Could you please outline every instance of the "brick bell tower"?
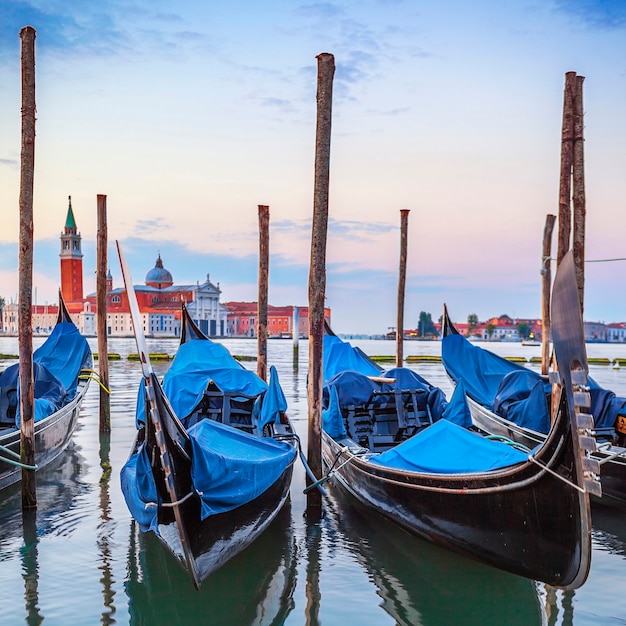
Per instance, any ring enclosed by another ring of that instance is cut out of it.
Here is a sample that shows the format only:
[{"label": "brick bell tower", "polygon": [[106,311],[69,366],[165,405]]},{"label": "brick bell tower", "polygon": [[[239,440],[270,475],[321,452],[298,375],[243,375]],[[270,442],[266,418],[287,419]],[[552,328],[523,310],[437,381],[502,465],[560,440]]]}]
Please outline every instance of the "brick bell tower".
[{"label": "brick bell tower", "polygon": [[68,196],[69,205],[64,230],[61,234],[60,270],[61,276],[61,292],[66,304],[80,303],[82,309],[83,295],[83,272],[82,261],[83,255],[81,249],[81,235],[78,233],[71,203],[71,196]]}]

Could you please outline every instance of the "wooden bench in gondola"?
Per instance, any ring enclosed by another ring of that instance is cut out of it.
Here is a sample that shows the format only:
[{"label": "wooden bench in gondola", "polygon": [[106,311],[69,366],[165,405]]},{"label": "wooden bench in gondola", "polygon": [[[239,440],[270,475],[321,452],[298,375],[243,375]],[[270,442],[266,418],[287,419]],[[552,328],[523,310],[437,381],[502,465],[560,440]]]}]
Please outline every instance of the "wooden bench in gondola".
[{"label": "wooden bench in gondola", "polygon": [[259,396],[252,396],[239,393],[226,393],[219,389],[211,382],[203,393],[203,397],[196,410],[186,425],[187,429],[198,420],[207,418],[239,429],[252,434],[256,434],[257,425],[253,419],[254,406]]},{"label": "wooden bench in gondola", "polygon": [[352,439],[373,452],[378,452],[386,450],[411,437],[420,430],[432,423],[432,417],[428,408],[426,391],[422,389],[396,389],[388,391],[373,391],[365,405],[348,405],[344,418],[347,430]]}]

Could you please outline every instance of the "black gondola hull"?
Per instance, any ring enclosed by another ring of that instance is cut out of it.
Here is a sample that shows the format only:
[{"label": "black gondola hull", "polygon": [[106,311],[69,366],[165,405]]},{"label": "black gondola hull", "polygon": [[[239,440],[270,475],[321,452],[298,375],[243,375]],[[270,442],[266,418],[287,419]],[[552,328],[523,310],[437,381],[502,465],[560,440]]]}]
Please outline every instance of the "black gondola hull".
[{"label": "black gondola hull", "polygon": [[[201,581],[205,579],[258,538],[277,516],[288,498],[293,468],[292,464],[271,487],[252,501],[231,511],[211,516],[201,521],[199,496],[195,496],[180,506],[193,560],[196,578]],[[165,508],[159,511],[159,539],[184,567],[188,567],[186,557],[181,546],[179,531],[175,522]]]},{"label": "black gondola hull", "polygon": [[590,565],[590,519],[585,495],[566,482],[577,484],[574,449],[569,442],[572,438],[562,435],[554,437],[537,460],[557,470],[564,480],[553,476],[535,463],[528,462],[497,473],[457,476],[424,474],[390,469],[357,457],[343,465],[350,454],[324,432],[323,437],[324,461],[331,466],[339,454],[338,469],[335,474],[342,486],[358,499],[415,534],[464,556],[518,575],[542,581],[557,587],[576,588],[586,579]]},{"label": "black gondola hull", "polygon": [[[604,505],[626,510],[626,449],[615,446],[605,449],[601,448],[591,453],[591,457],[599,462],[602,468],[600,480],[602,495],[599,497],[592,494],[591,499]],[[469,397],[469,404],[473,422],[476,427],[487,433],[508,438],[531,449],[545,441],[546,435],[538,431],[522,427],[507,419],[495,413]],[[453,334],[459,334],[450,319],[446,308],[444,308],[443,323],[443,337]],[[449,377],[456,385],[458,381],[448,372]],[[473,367],[473,364],[468,362],[467,367]],[[444,368],[447,360],[443,358]]]},{"label": "black gondola hull", "polygon": [[[51,415],[35,423],[34,427],[35,433],[35,459],[38,469],[45,467],[60,455],[67,447],[76,426],[82,401],[88,387],[88,381],[80,382],[76,395],[72,401]],[[0,490],[21,480],[21,468],[0,460]],[[19,455],[20,451],[20,429],[11,428],[4,436],[0,436],[0,444]]]}]

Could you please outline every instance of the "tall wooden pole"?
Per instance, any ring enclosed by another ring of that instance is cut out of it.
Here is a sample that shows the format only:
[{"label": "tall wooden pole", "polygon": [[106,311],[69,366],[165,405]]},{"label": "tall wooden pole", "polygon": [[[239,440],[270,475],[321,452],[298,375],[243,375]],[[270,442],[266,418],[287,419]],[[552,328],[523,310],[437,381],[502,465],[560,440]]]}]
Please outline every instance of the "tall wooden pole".
[{"label": "tall wooden pole", "polygon": [[575,93],[574,108],[573,135],[574,139],[573,148],[573,253],[581,316],[584,311],[584,280],[586,213],[585,181],[584,174],[584,122],[583,99],[583,85],[584,77],[576,75],[575,80]]},{"label": "tall wooden pole", "polygon": [[294,371],[297,371],[299,367],[299,340],[300,312],[298,306],[294,306],[293,311],[292,329],[293,347],[293,367]]},{"label": "tall wooden pole", "polygon": [[258,290],[258,329],[257,342],[258,346],[257,363],[257,374],[261,379],[266,380],[267,376],[267,337],[268,315],[268,296],[269,240],[269,206],[263,205],[258,205],[259,237],[259,267]]},{"label": "tall wooden pole", "polygon": [[107,433],[111,431],[110,414],[108,353],[107,318],[107,268],[108,264],[107,253],[108,240],[107,225],[107,195],[97,194],[97,258],[96,281],[96,303],[99,377],[101,381],[99,403],[99,433]]},{"label": "tall wooden pole", "polygon": [[[318,55],[317,106],[314,193],[314,205],[312,225],[311,254],[308,295],[309,301],[309,341],[308,398],[308,463],[314,475],[318,477],[322,476],[321,445],[321,417],[322,405],[324,313],[326,278],[326,245],[327,237],[332,106],[332,90],[335,67],[333,54],[322,53]],[[307,493],[307,512],[312,518],[321,515],[321,493],[315,488]],[[311,482],[307,476],[307,485]]]},{"label": "tall wooden pole", "polygon": [[[31,467],[35,465],[34,426],[34,405],[32,317],[33,233],[33,206],[36,104],[35,97],[35,45],[36,31],[30,25],[20,30],[22,67],[21,154],[21,170],[19,203],[20,219],[18,273],[19,291],[18,308],[19,378],[20,408],[20,459],[22,463]],[[22,468],[22,510],[35,509],[37,505],[35,473],[33,469]]]},{"label": "tall wooden pole", "polygon": [[576,87],[576,72],[566,72],[565,81],[562,128],[561,159],[559,196],[557,265],[561,262],[562,258],[570,248],[571,228],[571,181],[573,157],[574,125],[574,103]]},{"label": "tall wooden pole", "polygon": [[549,370],[550,359],[551,315],[550,305],[551,299],[551,247],[554,224],[556,220],[556,216],[549,213],[546,217],[543,236],[542,263],[541,271],[542,279],[542,358],[541,373],[548,376]]},{"label": "tall wooden pole", "polygon": [[399,267],[399,274],[397,298],[396,347],[396,367],[402,367],[403,363],[404,322],[405,285],[406,281],[407,248],[408,236],[408,219],[409,209],[401,209],[401,216],[400,258]]}]

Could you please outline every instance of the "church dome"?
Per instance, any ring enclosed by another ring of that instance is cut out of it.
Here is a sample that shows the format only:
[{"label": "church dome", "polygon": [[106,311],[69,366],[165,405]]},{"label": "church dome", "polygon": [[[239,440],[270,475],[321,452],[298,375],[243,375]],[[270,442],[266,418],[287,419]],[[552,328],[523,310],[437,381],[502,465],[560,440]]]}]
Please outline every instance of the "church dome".
[{"label": "church dome", "polygon": [[159,252],[156,262],[155,267],[147,273],[145,281],[146,285],[161,288],[173,285],[173,279],[171,273],[163,267],[163,263]]}]

